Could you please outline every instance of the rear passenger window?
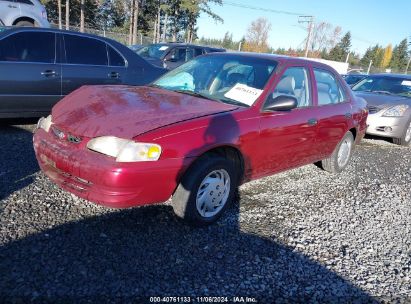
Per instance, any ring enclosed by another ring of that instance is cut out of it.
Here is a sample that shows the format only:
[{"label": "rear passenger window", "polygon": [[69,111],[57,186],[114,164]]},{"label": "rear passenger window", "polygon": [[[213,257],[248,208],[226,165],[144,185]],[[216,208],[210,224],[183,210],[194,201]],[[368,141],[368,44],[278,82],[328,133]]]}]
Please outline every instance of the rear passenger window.
[{"label": "rear passenger window", "polygon": [[314,73],[316,81],[317,86],[318,100],[318,105],[322,105],[335,104],[339,103],[344,102],[345,98],[344,92],[341,87],[336,80],[334,75],[329,72],[324,70],[314,69]]},{"label": "rear passenger window", "polygon": [[308,74],[308,72],[305,68],[301,67],[291,67],[286,70],[282,76],[273,93],[273,98],[282,95],[286,95],[294,97],[297,99],[298,105],[299,108],[304,107],[311,106],[310,89]]},{"label": "rear passenger window", "polygon": [[107,48],[109,56],[109,65],[112,66],[125,66],[125,62],[124,59],[118,52],[108,45],[107,44]]},{"label": "rear passenger window", "polygon": [[55,63],[55,34],[48,32],[21,32],[9,36],[1,40],[0,41],[0,61],[26,62],[47,63]]},{"label": "rear passenger window", "polygon": [[70,64],[97,65],[108,66],[108,61],[106,43],[95,39],[73,35],[64,34],[64,36],[66,55],[66,62]]}]

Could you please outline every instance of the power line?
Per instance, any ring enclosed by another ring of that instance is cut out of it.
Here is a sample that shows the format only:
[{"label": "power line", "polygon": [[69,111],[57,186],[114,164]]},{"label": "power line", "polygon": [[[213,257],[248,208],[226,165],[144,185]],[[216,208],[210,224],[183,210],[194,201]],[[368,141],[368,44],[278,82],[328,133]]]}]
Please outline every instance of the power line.
[{"label": "power line", "polygon": [[237,7],[261,11],[274,13],[279,14],[283,14],[297,16],[304,15],[301,13],[291,12],[287,11],[277,10],[267,8],[259,7],[243,4],[233,2],[223,0],[225,1],[222,1],[223,4],[232,6]]}]

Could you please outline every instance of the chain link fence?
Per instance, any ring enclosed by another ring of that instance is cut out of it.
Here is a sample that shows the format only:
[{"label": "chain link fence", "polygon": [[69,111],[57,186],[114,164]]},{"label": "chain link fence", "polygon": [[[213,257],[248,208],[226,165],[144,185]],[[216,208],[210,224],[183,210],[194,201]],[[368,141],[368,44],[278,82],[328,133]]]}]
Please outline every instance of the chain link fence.
[{"label": "chain link fence", "polygon": [[[122,31],[110,31],[88,27],[84,27],[84,33],[93,34],[98,36],[105,37],[115,40],[123,44],[128,45],[129,45],[129,34]],[[153,38],[142,34],[143,33],[138,33],[137,36],[137,44],[148,44],[153,43]],[[80,32],[80,27],[78,26],[70,25],[69,30],[77,32]],[[54,28],[59,28],[58,24],[53,23],[50,25]],[[65,25],[63,25],[63,29],[66,29]]]}]

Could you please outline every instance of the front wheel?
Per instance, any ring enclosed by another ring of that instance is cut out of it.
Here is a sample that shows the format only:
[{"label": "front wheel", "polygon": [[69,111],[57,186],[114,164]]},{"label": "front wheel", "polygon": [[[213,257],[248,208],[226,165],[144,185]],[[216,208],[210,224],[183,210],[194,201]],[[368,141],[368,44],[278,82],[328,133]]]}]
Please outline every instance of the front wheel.
[{"label": "front wheel", "polygon": [[190,223],[198,226],[210,224],[216,221],[233,200],[238,181],[236,170],[234,164],[229,160],[220,156],[207,156],[198,160],[188,171],[183,177],[174,194],[172,199],[172,203],[174,211],[177,216]]},{"label": "front wheel", "polygon": [[339,173],[343,171],[348,164],[351,158],[354,145],[354,138],[352,132],[348,131],[339,143],[330,157],[321,161],[322,168],[327,171],[331,173]]},{"label": "front wheel", "polygon": [[411,118],[410,120],[406,126],[406,127],[401,138],[393,138],[393,143],[398,145],[405,146],[409,146],[411,142]]}]

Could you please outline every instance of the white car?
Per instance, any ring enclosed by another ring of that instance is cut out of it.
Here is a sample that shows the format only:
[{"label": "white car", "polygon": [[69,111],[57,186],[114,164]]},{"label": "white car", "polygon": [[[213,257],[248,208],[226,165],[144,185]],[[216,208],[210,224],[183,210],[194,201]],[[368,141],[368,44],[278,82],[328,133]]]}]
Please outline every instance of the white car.
[{"label": "white car", "polygon": [[46,27],[50,27],[50,24],[47,19],[47,15],[45,7],[37,0],[0,0],[0,25],[9,26],[27,26]]}]

